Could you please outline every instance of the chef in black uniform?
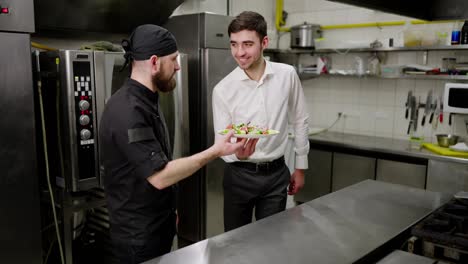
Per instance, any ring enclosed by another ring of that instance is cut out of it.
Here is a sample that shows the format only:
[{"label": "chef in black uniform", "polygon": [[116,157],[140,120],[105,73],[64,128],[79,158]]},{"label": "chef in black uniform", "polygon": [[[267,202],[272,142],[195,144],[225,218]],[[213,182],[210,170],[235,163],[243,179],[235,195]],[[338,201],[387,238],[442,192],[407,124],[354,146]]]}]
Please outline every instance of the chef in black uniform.
[{"label": "chef in black uniform", "polygon": [[175,88],[174,73],[180,69],[177,60],[178,53],[176,41],[173,35],[162,27],[147,24],[138,27],[134,30],[129,39],[122,42],[125,52],[125,56],[131,67],[131,76],[109,100],[103,114],[99,131],[100,146],[104,169],[104,181],[111,226],[111,238],[113,246],[114,256],[120,263],[130,264],[143,262],[169,252],[176,232],[175,183],[191,175],[208,162],[218,157],[232,154],[238,151],[253,152],[255,148],[255,141],[249,142],[239,140],[235,143],[231,143],[232,132],[227,135],[224,140],[216,143],[211,147],[204,151],[188,157],[172,160],[167,130],[163,114],[159,109],[158,99],[160,92],[169,92]]}]

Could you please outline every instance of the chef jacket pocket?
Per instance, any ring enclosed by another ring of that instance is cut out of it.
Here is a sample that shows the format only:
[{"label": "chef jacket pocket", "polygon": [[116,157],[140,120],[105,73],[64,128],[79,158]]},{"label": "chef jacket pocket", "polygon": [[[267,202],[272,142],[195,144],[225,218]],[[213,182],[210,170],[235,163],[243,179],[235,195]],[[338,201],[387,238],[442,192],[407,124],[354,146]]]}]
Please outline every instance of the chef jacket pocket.
[{"label": "chef jacket pocket", "polygon": [[143,128],[138,128],[128,129],[128,137],[129,143],[133,143],[142,141],[153,140],[155,139],[155,136],[152,128],[150,127],[141,127]]}]

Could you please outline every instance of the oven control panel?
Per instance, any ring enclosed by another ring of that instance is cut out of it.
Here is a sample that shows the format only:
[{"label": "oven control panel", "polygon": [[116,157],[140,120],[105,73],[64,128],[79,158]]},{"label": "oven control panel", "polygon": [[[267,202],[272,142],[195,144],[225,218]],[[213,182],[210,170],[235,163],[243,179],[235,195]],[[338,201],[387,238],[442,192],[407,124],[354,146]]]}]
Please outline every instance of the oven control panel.
[{"label": "oven control panel", "polygon": [[77,156],[75,160],[76,164],[75,175],[78,181],[97,177],[97,149],[96,142],[97,132],[95,118],[94,70],[93,63],[93,56],[91,52],[81,51],[69,51],[67,54],[69,59],[68,64],[70,68],[68,80],[69,87],[68,91],[69,105],[74,108],[70,116],[70,121],[74,123],[73,130],[71,134],[74,138],[76,148],[75,152]]},{"label": "oven control panel", "polygon": [[72,95],[74,99],[74,116],[76,132],[75,133],[78,159],[79,179],[83,179],[96,177],[96,139],[95,117],[94,102],[94,79],[92,73],[92,58],[91,54],[77,54],[74,61],[72,63],[72,69],[73,88]]},{"label": "oven control panel", "polygon": [[33,33],[35,29],[34,16],[34,11],[33,0],[0,0],[0,31],[15,32],[29,33]]}]

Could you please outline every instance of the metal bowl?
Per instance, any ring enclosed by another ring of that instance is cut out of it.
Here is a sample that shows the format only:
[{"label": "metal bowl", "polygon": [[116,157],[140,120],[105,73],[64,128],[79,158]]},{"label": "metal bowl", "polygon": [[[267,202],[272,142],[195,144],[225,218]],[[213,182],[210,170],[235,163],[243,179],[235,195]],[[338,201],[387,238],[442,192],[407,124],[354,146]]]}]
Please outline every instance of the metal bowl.
[{"label": "metal bowl", "polygon": [[454,145],[458,142],[459,136],[450,134],[436,134],[438,145],[442,147],[448,147]]}]

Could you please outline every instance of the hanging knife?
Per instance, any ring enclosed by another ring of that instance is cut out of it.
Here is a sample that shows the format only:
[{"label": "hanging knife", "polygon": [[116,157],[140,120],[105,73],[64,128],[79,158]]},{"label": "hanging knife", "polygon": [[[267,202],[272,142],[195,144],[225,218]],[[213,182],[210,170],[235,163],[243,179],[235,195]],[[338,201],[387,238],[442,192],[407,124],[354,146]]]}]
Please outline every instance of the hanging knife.
[{"label": "hanging knife", "polygon": [[434,98],[433,102],[431,102],[431,113],[429,121],[430,124],[432,124],[434,115],[435,115],[435,113],[437,106],[437,98]]},{"label": "hanging knife", "polygon": [[440,108],[439,117],[439,122],[442,123],[443,123],[443,101],[442,96],[439,96],[439,104]]},{"label": "hanging knife", "polygon": [[429,113],[431,108],[432,96],[432,90],[429,90],[428,95],[427,94],[426,100],[424,114],[423,116],[421,125],[424,126],[426,117]]},{"label": "hanging knife", "polygon": [[412,93],[411,89],[409,92],[408,90],[407,100],[405,105],[406,107],[405,115],[405,119],[408,119],[409,113],[409,111],[411,107],[410,102],[412,94]]},{"label": "hanging knife", "polygon": [[439,121],[439,115],[440,109],[438,100],[436,97],[434,104],[435,108],[434,109],[433,115],[436,117],[432,124],[432,126],[433,130],[437,129],[437,128]]}]

